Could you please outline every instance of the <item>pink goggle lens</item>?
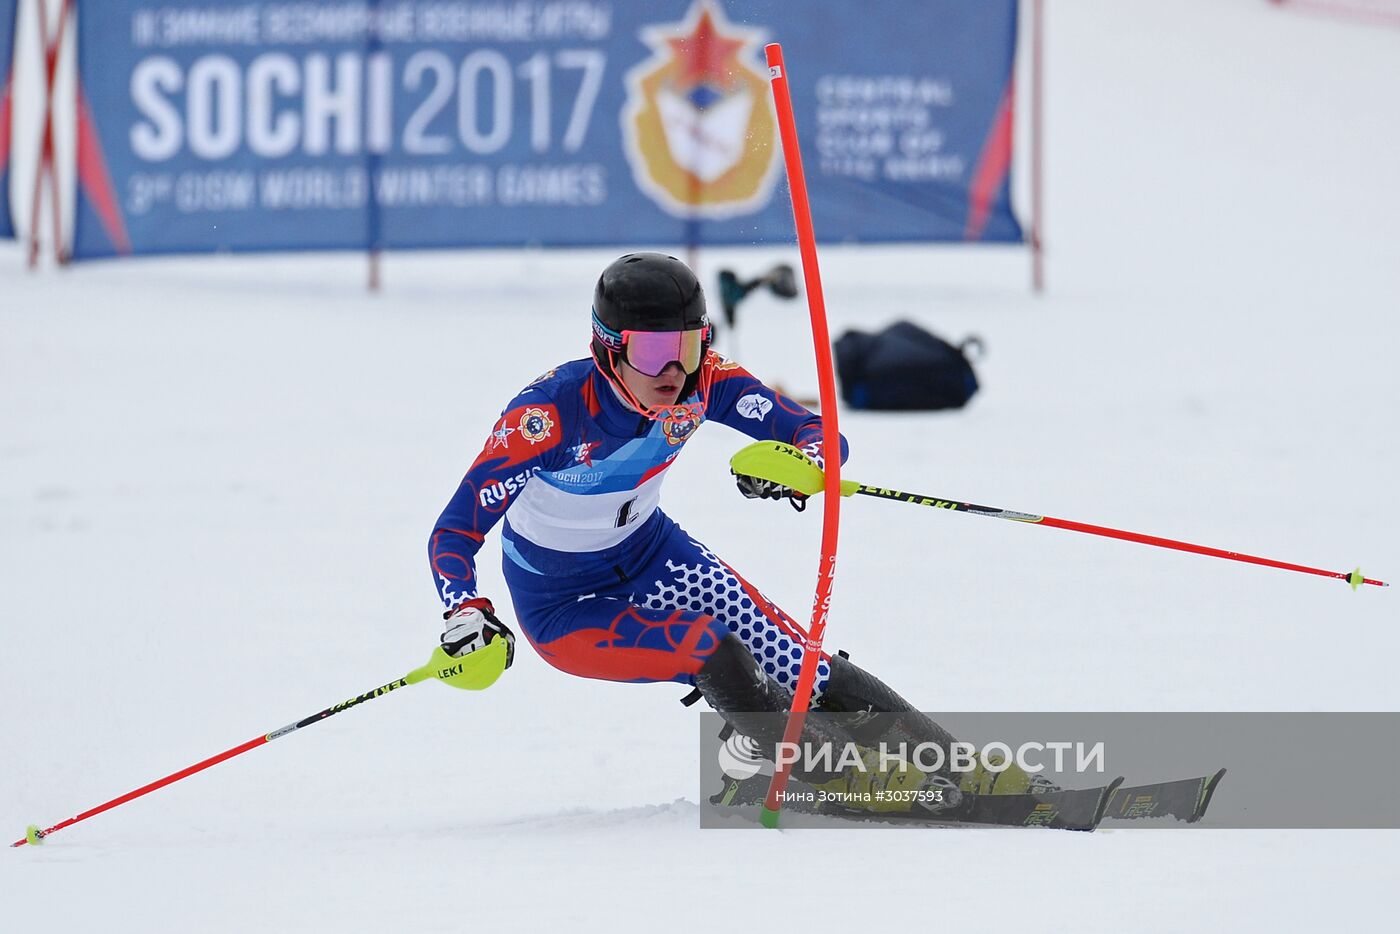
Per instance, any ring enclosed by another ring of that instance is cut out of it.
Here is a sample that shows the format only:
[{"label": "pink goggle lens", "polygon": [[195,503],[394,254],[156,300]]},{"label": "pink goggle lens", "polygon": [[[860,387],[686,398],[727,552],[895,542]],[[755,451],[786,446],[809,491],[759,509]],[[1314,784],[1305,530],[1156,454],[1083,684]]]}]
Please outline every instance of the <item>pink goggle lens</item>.
[{"label": "pink goggle lens", "polygon": [[693,374],[699,369],[708,328],[680,331],[623,331],[624,351],[626,362],[642,374],[653,377],[660,376],[670,363],[678,362],[686,374]]}]

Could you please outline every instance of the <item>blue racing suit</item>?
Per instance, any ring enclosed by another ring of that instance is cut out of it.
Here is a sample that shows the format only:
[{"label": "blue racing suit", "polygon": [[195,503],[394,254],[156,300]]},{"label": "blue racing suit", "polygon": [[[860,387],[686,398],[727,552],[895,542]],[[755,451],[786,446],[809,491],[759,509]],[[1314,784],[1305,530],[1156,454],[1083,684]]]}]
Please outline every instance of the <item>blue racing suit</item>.
[{"label": "blue racing suit", "polygon": [[[741,367],[710,351],[703,362],[706,407],[702,419],[678,424],[646,419],[623,403],[590,359],[571,361],[537,378],[509,403],[437,523],[429,542],[430,565],[441,598],[448,610],[477,595],[475,560],[486,534],[502,517],[503,570],[520,627],[537,652],[554,667],[574,675],[617,681],[690,683],[725,633],[736,633],[768,674],[790,690],[795,686],[805,636],[800,626],[701,543],[691,538],[659,508],[660,487],[670,466],[701,421],[718,420],[756,439],[789,442],[816,457],[820,450],[821,418],[758,381]],[[823,655],[813,691],[822,693],[830,665]]]}]

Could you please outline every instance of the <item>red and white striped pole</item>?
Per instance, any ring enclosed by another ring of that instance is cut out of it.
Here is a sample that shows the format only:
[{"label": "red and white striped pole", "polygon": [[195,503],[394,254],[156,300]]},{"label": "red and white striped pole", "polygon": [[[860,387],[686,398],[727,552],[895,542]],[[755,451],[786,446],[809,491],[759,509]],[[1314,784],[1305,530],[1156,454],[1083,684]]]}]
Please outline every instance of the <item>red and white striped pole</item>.
[{"label": "red and white striped pole", "polygon": [[1044,231],[1043,178],[1043,87],[1044,15],[1043,0],[1034,0],[1032,8],[1032,55],[1031,78],[1032,110],[1032,177],[1031,181],[1032,193],[1031,246],[1033,261],[1033,288],[1036,294],[1043,293],[1045,285],[1044,276],[1043,237]]},{"label": "red and white striped pole", "polygon": [[[807,296],[816,357],[823,436],[822,445],[826,489],[840,489],[841,456],[835,378],[814,233],[784,60],[779,43],[765,45],[765,49],[789,186]],[[821,654],[821,647],[829,611],[836,564],[841,496],[824,498],[820,564],[811,619],[791,709],[784,734],[785,744],[797,744],[801,735]],[[763,826],[777,827],[782,792],[787,784],[790,768],[779,764],[774,773],[762,811]]]},{"label": "red and white striped pole", "polygon": [[43,185],[46,177],[49,181],[50,203],[53,224],[55,262],[63,263],[66,258],[63,251],[60,195],[55,163],[54,122],[54,105],[57,65],[69,20],[72,0],[60,0],[59,14],[54,33],[50,35],[48,27],[47,0],[35,0],[38,37],[42,56],[44,85],[42,117],[43,125],[34,181],[29,238],[29,269],[37,268],[40,250],[39,232]]}]

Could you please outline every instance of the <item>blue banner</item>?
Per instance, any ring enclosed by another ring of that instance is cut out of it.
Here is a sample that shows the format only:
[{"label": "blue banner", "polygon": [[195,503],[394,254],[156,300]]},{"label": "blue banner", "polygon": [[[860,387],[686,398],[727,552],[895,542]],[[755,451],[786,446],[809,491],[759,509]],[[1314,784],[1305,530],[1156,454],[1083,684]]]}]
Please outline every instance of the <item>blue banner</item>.
[{"label": "blue banner", "polygon": [[787,243],[795,238],[762,45],[777,40],[784,46],[818,237],[824,241],[1022,241],[1008,198],[1017,0],[941,0],[863,5],[846,2],[796,4],[767,0],[262,0],[79,0],[78,193],[74,258],[173,252],[486,246]]},{"label": "blue banner", "polygon": [[15,236],[9,196],[12,143],[12,101],[14,48],[17,0],[0,0],[0,239],[9,239]]}]

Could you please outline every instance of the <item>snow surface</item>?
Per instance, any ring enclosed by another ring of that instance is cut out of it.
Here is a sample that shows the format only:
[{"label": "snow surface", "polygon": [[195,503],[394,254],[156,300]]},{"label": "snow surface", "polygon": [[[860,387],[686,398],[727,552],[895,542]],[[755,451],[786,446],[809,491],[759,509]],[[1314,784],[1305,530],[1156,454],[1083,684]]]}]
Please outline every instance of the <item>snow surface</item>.
[{"label": "snow surface", "polygon": [[[0,826],[49,825],[143,783],[394,678],[423,661],[439,629],[424,539],[502,403],[535,374],[584,349],[586,295],[611,251],[391,256],[384,295],[367,296],[357,256],[122,261],[29,276],[12,245],[0,257]],[[1400,33],[1293,15],[1254,0],[1078,0],[1052,4],[1047,65],[1049,296],[1029,295],[1022,251],[906,248],[824,250],[823,267],[834,331],[908,316],[955,337],[974,329],[988,340],[983,392],[963,414],[901,417],[843,412],[853,477],[942,495],[1134,529],[1392,579],[1400,576],[1396,347],[1400,254]],[[1387,924],[1400,840],[1394,832],[698,831],[696,715],[675,703],[682,689],[571,680],[524,651],[493,690],[469,696],[431,685],[393,694],[0,858],[0,929],[147,931],[595,930],[918,929],[1139,930],[1381,929]],[[1397,710],[1397,590],[1351,593],[1340,583],[1064,533],[848,500],[828,639],[927,709]],[[741,437],[715,426],[693,440],[668,483],[667,510],[797,615],[806,615],[814,578],[819,519],[738,497],[724,467]],[[798,394],[816,389],[802,307],[761,296],[746,306],[744,361]],[[1289,780],[1361,793],[1394,788],[1394,775],[1340,778],[1357,751],[1322,749]],[[706,253],[703,268],[761,269],[794,249]],[[481,560],[486,591],[505,601],[494,535]]]}]

